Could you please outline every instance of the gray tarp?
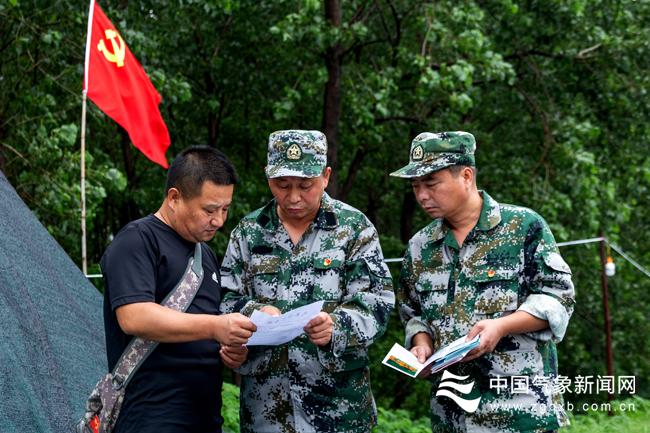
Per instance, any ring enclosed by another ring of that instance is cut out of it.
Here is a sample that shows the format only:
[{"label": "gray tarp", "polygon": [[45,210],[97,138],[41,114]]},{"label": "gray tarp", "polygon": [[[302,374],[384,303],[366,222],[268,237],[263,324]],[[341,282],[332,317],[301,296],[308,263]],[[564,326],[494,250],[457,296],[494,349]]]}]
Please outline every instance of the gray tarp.
[{"label": "gray tarp", "polygon": [[82,414],[85,400],[94,385],[106,368],[102,313],[102,299],[100,294],[21,200],[4,175],[0,171],[0,433],[62,433],[71,431],[71,427]]}]

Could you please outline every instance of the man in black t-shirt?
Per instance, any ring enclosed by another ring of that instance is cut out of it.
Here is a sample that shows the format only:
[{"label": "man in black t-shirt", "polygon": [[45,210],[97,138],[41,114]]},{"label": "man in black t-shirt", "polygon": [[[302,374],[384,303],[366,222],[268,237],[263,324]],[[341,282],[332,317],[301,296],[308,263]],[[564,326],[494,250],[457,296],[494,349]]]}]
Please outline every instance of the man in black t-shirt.
[{"label": "man in black t-shirt", "polygon": [[[219,265],[214,253],[204,242],[211,240],[226,219],[237,177],[234,168],[224,154],[210,147],[197,146],[186,149],[173,162],[168,172],[165,199],[156,213],[127,224],[118,234],[102,256],[101,265],[105,280],[104,313],[108,366],[111,371],[131,339],[135,336],[161,342],[133,376],[126,389],[126,396],[115,429],[115,433],[192,433],[221,432],[221,365],[237,368],[247,358],[245,344],[256,328],[248,318],[240,314],[218,315],[221,293]],[[183,274],[197,242],[201,242],[204,277],[196,296],[187,311],[183,313],[164,307],[159,304],[177,284]]]}]

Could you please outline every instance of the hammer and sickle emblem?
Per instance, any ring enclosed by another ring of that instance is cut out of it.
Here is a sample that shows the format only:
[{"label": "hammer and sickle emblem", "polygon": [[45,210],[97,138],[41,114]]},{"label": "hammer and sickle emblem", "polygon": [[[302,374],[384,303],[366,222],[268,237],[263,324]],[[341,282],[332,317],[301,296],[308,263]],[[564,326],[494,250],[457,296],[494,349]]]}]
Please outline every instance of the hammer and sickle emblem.
[{"label": "hammer and sickle emblem", "polygon": [[298,160],[302,157],[302,152],[300,148],[297,144],[293,143],[295,144],[290,145],[286,152],[287,159],[292,160]]},{"label": "hammer and sickle emblem", "polygon": [[108,61],[112,63],[116,63],[117,67],[124,67],[125,49],[125,45],[123,40],[119,34],[115,30],[111,29],[107,29],[105,32],[106,39],[110,40],[112,45],[113,52],[110,52],[107,48],[103,39],[100,40],[97,46],[97,48],[104,56]]}]

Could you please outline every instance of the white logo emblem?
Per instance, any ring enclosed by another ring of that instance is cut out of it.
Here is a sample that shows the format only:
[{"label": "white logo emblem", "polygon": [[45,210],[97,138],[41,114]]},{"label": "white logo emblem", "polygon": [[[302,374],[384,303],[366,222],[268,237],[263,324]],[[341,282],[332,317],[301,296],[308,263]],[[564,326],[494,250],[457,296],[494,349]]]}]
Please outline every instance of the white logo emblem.
[{"label": "white logo emblem", "polygon": [[419,145],[415,147],[412,152],[412,160],[414,161],[418,161],[422,159],[424,155],[424,152],[422,146]]},{"label": "white logo emblem", "polygon": [[300,147],[296,144],[295,143],[290,146],[289,147],[286,152],[287,159],[292,160],[298,160],[300,159],[302,155],[302,151]]},{"label": "white logo emblem", "polygon": [[219,282],[217,277],[216,272],[213,272],[212,277],[213,280],[218,283]]},{"label": "white logo emblem", "polygon": [[467,384],[457,383],[456,381],[466,380],[470,376],[457,376],[445,370],[443,373],[442,378],[435,396],[444,396],[449,398],[455,402],[460,407],[468,413],[472,413],[476,411],[480,402],[481,397],[471,400],[467,400],[454,393],[447,389],[442,388],[450,388],[457,391],[463,395],[469,394],[472,390],[474,383],[473,381]]}]

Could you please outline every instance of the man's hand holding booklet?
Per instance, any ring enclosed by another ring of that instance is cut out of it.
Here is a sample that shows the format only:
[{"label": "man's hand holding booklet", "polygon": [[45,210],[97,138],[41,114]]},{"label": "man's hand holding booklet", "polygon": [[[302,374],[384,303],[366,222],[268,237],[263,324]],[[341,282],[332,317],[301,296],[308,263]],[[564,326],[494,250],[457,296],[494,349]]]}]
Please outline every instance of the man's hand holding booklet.
[{"label": "man's hand holding booklet", "polygon": [[461,337],[448,345],[442,348],[429,357],[423,364],[418,361],[416,356],[400,345],[395,343],[384,359],[382,363],[403,373],[411,377],[425,377],[442,370],[448,366],[460,361],[470,351],[479,345],[480,339],[478,334],[470,340],[466,341],[466,336]]}]

